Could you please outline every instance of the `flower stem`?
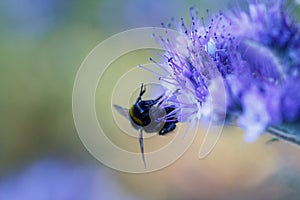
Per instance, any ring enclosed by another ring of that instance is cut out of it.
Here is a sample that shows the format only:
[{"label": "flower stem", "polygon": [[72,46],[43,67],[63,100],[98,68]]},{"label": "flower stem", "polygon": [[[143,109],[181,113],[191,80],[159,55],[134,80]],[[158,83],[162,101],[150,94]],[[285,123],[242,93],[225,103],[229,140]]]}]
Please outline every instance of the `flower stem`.
[{"label": "flower stem", "polygon": [[297,145],[298,146],[300,146],[300,122],[296,122],[298,123],[287,123],[275,126],[269,126],[267,129],[267,130],[270,134],[274,135],[279,138]]}]

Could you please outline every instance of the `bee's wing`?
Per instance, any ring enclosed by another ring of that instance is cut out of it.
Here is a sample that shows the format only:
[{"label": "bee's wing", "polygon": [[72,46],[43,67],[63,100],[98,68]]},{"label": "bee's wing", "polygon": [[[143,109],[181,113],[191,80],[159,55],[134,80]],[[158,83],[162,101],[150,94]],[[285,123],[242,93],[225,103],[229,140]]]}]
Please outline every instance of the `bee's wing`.
[{"label": "bee's wing", "polygon": [[113,105],[114,107],[119,113],[120,114],[129,120],[130,120],[129,111],[129,109],[127,108],[122,107],[118,105],[115,104]]}]

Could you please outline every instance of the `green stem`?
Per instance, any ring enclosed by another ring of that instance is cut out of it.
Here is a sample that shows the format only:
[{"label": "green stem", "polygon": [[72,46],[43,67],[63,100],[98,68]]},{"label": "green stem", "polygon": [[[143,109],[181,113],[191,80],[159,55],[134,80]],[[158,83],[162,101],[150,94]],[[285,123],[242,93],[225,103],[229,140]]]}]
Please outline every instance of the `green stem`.
[{"label": "green stem", "polygon": [[273,135],[279,138],[297,145],[300,146],[300,124],[299,122],[297,123],[288,123],[276,126],[269,126],[267,129],[268,132]]}]

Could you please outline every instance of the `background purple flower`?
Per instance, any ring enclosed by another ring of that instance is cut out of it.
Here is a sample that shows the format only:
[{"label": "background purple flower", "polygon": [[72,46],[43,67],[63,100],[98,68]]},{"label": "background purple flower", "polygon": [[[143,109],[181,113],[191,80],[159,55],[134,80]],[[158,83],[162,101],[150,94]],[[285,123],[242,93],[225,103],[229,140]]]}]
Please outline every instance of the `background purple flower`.
[{"label": "background purple flower", "polygon": [[0,199],[7,200],[84,200],[115,199],[132,199],[122,191],[117,183],[104,169],[88,164],[76,164],[58,160],[46,159],[34,163],[26,168],[24,171],[13,174],[15,175],[8,176],[1,180],[0,185]]},{"label": "background purple flower", "polygon": [[237,11],[226,15],[228,20],[231,21],[231,32],[239,41],[239,50],[245,63],[244,69],[239,69],[240,64],[235,66],[230,79],[225,80],[228,84],[230,97],[236,105],[229,107],[229,113],[233,107],[240,110],[237,115],[239,123],[245,130],[247,140],[251,141],[266,130],[269,125],[277,125],[286,122],[294,122],[299,120],[299,103],[293,100],[298,97],[300,91],[297,86],[299,83],[299,70],[300,64],[299,60],[300,54],[299,48],[300,40],[299,24],[294,18],[285,1],[257,1],[259,2],[249,4],[249,11]]}]

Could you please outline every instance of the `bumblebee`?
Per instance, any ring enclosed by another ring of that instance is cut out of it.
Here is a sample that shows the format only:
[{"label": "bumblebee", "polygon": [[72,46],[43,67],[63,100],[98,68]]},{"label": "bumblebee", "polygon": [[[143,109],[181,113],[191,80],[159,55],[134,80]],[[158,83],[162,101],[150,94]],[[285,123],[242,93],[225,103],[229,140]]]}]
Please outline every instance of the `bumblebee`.
[{"label": "bumblebee", "polygon": [[129,118],[133,127],[139,130],[139,140],[140,148],[144,165],[146,168],[146,163],[144,155],[143,132],[143,130],[148,133],[158,132],[159,135],[165,135],[172,131],[176,128],[176,124],[178,120],[175,114],[175,109],[176,109],[174,105],[168,105],[162,106],[163,99],[163,95],[162,95],[155,99],[146,100],[142,100],[142,97],[146,90],[143,84],[141,86],[139,95],[135,102],[126,113],[123,108],[117,105],[114,105],[115,107],[121,114],[129,116]]}]

